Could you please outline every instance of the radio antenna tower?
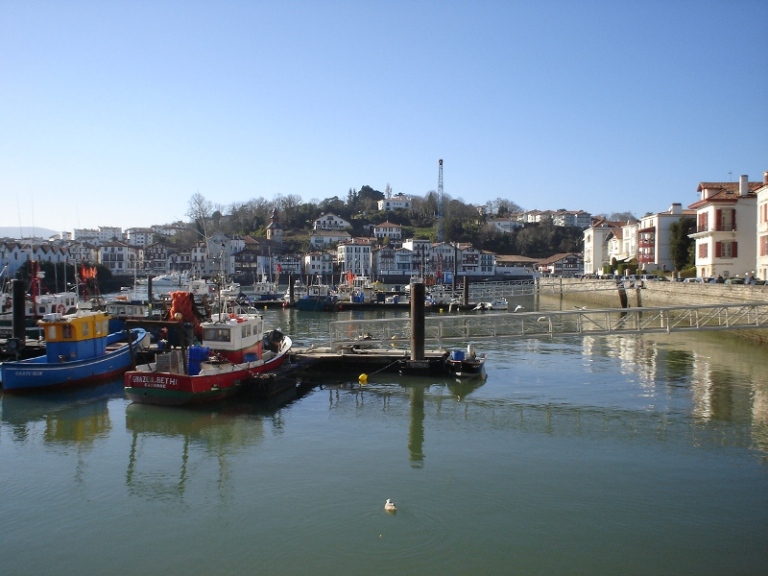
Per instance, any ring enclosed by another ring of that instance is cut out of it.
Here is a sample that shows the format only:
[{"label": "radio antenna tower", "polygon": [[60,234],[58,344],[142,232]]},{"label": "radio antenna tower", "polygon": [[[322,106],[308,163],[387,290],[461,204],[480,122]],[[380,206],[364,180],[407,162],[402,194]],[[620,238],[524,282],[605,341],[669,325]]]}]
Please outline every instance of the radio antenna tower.
[{"label": "radio antenna tower", "polygon": [[440,158],[439,163],[438,190],[437,191],[437,242],[439,243],[443,241],[443,205],[444,201],[443,184],[443,160]]}]

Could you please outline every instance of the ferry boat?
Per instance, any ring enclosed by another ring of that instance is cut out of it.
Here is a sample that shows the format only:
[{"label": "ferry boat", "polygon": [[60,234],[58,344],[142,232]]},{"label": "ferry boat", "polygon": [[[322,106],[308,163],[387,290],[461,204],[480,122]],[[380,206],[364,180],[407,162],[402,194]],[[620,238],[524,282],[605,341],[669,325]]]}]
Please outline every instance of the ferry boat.
[{"label": "ferry boat", "polygon": [[0,366],[3,391],[8,392],[40,390],[98,382],[121,374],[129,368],[138,349],[145,341],[146,331],[139,327],[128,332],[108,332],[109,315],[102,311],[78,310],[72,314],[50,313],[38,322],[43,332],[46,343],[46,355],[20,360],[3,362]]},{"label": "ferry boat", "polygon": [[[203,344],[159,353],[152,362],[138,366],[124,375],[125,394],[128,399],[140,403],[167,405],[182,405],[215,401],[234,395],[256,381],[259,375],[275,371],[283,364],[292,346],[292,340],[277,329],[264,334],[263,317],[249,313],[216,313],[211,321],[202,322],[196,327]],[[174,303],[171,308],[171,316],[176,317],[174,310],[178,308]],[[176,300],[181,292],[175,292],[170,295]]]}]

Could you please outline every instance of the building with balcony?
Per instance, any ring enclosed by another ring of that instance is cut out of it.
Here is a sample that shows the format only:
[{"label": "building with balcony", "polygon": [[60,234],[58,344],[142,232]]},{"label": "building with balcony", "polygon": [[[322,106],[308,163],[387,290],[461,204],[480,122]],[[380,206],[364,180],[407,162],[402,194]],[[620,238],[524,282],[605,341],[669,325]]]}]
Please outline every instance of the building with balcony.
[{"label": "building with balcony", "polygon": [[696,212],[697,225],[695,233],[689,235],[695,242],[695,256],[697,275],[703,277],[723,276],[724,278],[754,274],[757,260],[756,237],[757,211],[757,196],[756,191],[764,186],[764,182],[749,182],[747,175],[742,175],[738,182],[701,182],[697,190],[700,195],[700,200],[688,207]]},{"label": "building with balcony", "polygon": [[768,278],[768,172],[765,172],[762,186],[756,190],[758,220],[757,223],[757,247],[756,276],[764,280]]},{"label": "building with balcony", "polygon": [[638,231],[638,242],[637,247],[639,268],[645,270],[673,270],[674,266],[671,256],[670,242],[671,226],[687,216],[695,218],[696,210],[682,209],[681,203],[673,203],[668,211],[643,216],[640,220],[640,225]]},{"label": "building with balcony", "polygon": [[323,214],[313,222],[313,230],[342,230],[351,228],[350,222],[332,213]]}]

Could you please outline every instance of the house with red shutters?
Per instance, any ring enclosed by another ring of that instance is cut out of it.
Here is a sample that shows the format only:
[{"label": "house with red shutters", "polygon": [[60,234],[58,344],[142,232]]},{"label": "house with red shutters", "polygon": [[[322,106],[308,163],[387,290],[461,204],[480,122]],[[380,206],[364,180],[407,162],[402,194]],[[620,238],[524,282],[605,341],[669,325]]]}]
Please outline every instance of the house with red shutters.
[{"label": "house with red shutters", "polygon": [[756,191],[763,186],[764,182],[749,182],[747,175],[742,175],[738,182],[701,182],[697,189],[701,199],[688,207],[696,212],[697,226],[695,232],[689,236],[695,240],[695,258],[697,275],[701,277],[743,277],[754,275],[757,254],[756,245],[757,203]]}]

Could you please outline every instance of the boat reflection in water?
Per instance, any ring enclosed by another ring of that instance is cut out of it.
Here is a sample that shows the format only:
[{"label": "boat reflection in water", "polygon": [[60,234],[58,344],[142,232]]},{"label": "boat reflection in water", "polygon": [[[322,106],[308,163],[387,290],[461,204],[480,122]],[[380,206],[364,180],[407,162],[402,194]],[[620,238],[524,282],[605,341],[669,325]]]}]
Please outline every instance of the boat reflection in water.
[{"label": "boat reflection in water", "polygon": [[31,428],[35,423],[43,422],[45,426],[44,437],[45,442],[68,443],[90,445],[97,438],[105,435],[112,429],[107,406],[109,401],[123,396],[122,378],[106,384],[28,395],[3,394],[2,399],[2,421],[12,427],[14,440],[23,442],[28,438]]},{"label": "boat reflection in water", "polygon": [[[133,402],[126,407],[126,429],[131,436],[126,482],[131,495],[160,500],[179,498],[199,484],[214,484],[222,499],[230,487],[231,474],[229,458],[261,443],[265,435],[265,422],[270,422],[274,428],[281,428],[281,410],[302,396],[308,388],[299,384],[267,399],[250,396],[242,396],[221,401],[214,406],[204,405],[174,408]],[[217,478],[207,478],[200,472],[205,466],[194,467],[204,461],[210,461],[212,457],[217,461]],[[198,469],[196,474],[191,473],[191,469]]]}]

